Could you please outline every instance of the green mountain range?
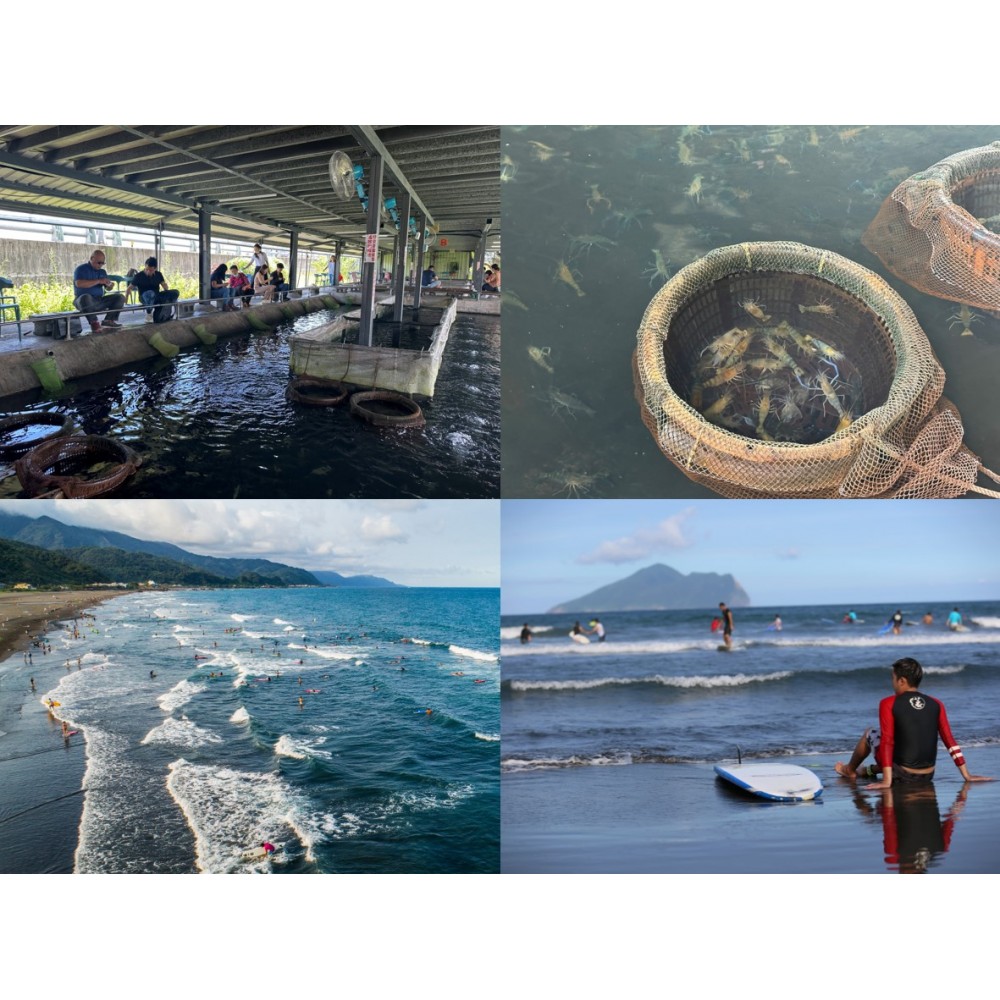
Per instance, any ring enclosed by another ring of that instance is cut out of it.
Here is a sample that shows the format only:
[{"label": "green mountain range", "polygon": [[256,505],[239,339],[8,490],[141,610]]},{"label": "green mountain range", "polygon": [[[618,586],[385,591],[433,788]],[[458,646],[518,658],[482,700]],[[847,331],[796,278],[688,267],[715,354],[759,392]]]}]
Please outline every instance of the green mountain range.
[{"label": "green mountain range", "polygon": [[683,574],[665,564],[656,564],[640,570],[625,578],[551,608],[549,613],[576,613],[647,610],[672,610],[707,607],[715,609],[720,601],[732,607],[750,606],[750,598],[732,574],[700,573]]}]

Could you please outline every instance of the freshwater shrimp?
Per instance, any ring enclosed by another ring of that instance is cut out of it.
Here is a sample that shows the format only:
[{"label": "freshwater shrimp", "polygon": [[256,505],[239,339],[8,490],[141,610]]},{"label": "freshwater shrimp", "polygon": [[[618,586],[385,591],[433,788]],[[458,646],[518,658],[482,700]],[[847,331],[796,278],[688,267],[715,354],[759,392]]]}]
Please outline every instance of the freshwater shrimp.
[{"label": "freshwater shrimp", "polygon": [[818,132],[815,127],[810,127],[809,132],[809,136],[807,142],[808,146],[816,147],[820,147],[820,140]]},{"label": "freshwater shrimp", "polygon": [[511,182],[515,180],[518,170],[518,165],[508,154],[504,153],[501,158],[500,181],[506,183]]},{"label": "freshwater shrimp", "polygon": [[744,299],[739,302],[740,307],[750,315],[761,323],[765,323],[771,319],[770,315],[764,313],[760,303],[752,299]]},{"label": "freshwater shrimp", "polygon": [[823,341],[811,336],[807,337],[811,344],[823,357],[832,361],[839,361],[844,360],[845,355]]},{"label": "freshwater shrimp", "polygon": [[757,412],[757,422],[756,429],[759,435],[764,436],[764,424],[770,411],[770,404],[771,402],[769,389],[765,389],[761,396]]},{"label": "freshwater shrimp", "polygon": [[658,277],[662,282],[668,280],[671,276],[669,269],[670,259],[664,257],[662,253],[658,248],[654,248],[653,253],[653,266],[643,271],[643,276],[650,275],[650,284],[651,286]]},{"label": "freshwater shrimp", "polygon": [[752,335],[749,330],[735,327],[725,333],[718,336],[705,347],[701,353],[711,351],[711,367],[718,367],[728,359],[743,356],[750,342]]},{"label": "freshwater shrimp", "polygon": [[821,299],[818,303],[810,306],[806,306],[801,304],[797,307],[802,314],[808,313],[812,313],[824,315],[836,316],[836,309],[827,301]]},{"label": "freshwater shrimp", "polygon": [[567,157],[568,153],[562,153],[558,152],[553,148],[545,144],[535,140],[529,140],[529,145],[533,146],[533,152],[536,158],[541,162],[545,162],[556,156]]},{"label": "freshwater shrimp", "polygon": [[843,130],[838,132],[838,137],[841,143],[845,144],[849,142],[853,142],[862,132],[866,130],[870,126],[862,126]]},{"label": "freshwater shrimp", "polygon": [[687,166],[693,165],[692,149],[684,142],[683,137],[677,142],[678,150],[678,163]]},{"label": "freshwater shrimp", "polygon": [[593,184],[591,187],[591,193],[586,202],[589,211],[592,215],[595,209],[603,203],[610,210],[612,206],[611,200],[601,194],[597,185]]},{"label": "freshwater shrimp", "polygon": [[949,329],[957,325],[962,325],[961,336],[972,336],[974,335],[971,329],[971,324],[980,320],[982,318],[971,310],[967,304],[962,304],[957,312],[949,316]]},{"label": "freshwater shrimp", "polygon": [[843,420],[847,415],[839,397],[823,374],[819,373],[817,376],[818,385],[826,399]]},{"label": "freshwater shrimp", "polygon": [[528,351],[529,355],[538,365],[551,374],[554,374],[554,369],[549,362],[549,358],[551,354],[551,347],[543,347],[529,346]]},{"label": "freshwater shrimp", "polygon": [[733,401],[733,393],[724,393],[712,404],[702,412],[702,416],[710,420],[714,418],[718,418],[723,412]]},{"label": "freshwater shrimp", "polygon": [[697,204],[700,203],[702,187],[703,175],[698,174],[694,178],[686,192],[687,197]]},{"label": "freshwater shrimp", "polygon": [[586,294],[577,283],[572,272],[564,261],[559,261],[556,270],[553,280],[559,280],[566,284],[576,292],[577,296],[581,297]]},{"label": "freshwater shrimp", "polygon": [[734,380],[740,376],[746,368],[743,362],[738,362],[730,367],[719,371],[716,376],[703,382],[703,386],[707,388],[714,388]]}]

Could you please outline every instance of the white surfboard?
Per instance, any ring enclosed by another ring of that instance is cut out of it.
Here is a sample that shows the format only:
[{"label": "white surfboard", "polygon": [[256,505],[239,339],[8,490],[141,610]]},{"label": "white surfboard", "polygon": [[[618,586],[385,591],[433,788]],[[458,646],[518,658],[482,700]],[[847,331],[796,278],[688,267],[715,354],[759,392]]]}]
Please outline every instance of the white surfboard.
[{"label": "white surfboard", "polygon": [[589,644],[590,640],[587,636],[580,633],[574,633],[570,632],[569,635],[571,639],[575,642],[582,644]]},{"label": "white surfboard", "polygon": [[798,765],[769,762],[751,762],[734,765],[715,765],[715,771],[718,776],[751,794],[774,801],[807,801],[819,797],[823,790],[822,782],[814,772]]}]

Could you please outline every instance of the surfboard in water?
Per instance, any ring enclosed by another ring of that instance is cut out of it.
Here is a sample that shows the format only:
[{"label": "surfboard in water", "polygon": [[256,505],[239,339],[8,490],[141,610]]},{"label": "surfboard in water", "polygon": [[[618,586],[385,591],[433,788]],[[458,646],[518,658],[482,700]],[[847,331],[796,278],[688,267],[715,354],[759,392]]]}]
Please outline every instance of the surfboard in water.
[{"label": "surfboard in water", "polygon": [[590,640],[587,636],[579,633],[572,633],[572,632],[568,634],[572,640],[580,644],[589,644]]},{"label": "surfboard in water", "polygon": [[823,789],[822,782],[814,772],[797,765],[770,762],[760,763],[753,762],[736,765],[715,765],[714,770],[718,776],[750,794],[773,801],[808,801],[821,796]]}]

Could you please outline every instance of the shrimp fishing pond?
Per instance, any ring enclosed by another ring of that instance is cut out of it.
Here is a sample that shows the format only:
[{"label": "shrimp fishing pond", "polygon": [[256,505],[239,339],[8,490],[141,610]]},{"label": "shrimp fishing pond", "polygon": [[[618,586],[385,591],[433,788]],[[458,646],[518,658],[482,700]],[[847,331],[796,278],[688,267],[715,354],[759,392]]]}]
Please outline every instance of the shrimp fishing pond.
[{"label": "shrimp fishing pond", "polygon": [[[689,478],[667,459],[642,421],[633,370],[637,330],[653,295],[681,269],[720,247],[784,240],[837,253],[884,278],[912,310],[945,373],[944,395],[961,414],[965,444],[989,470],[1000,471],[1000,412],[993,402],[1000,363],[1000,316],[922,293],[890,273],[860,239],[885,200],[901,181],[953,154],[992,143],[998,131],[990,127],[706,126],[514,126],[501,133],[505,239],[503,429],[504,497],[712,497],[718,494]],[[714,423],[741,419],[748,426],[733,430],[760,439],[809,443],[834,434],[859,416],[860,400],[886,388],[861,375],[828,343],[807,336],[795,346],[796,331],[760,297],[742,302],[731,322],[762,334],[752,342],[720,336],[691,353],[688,402]],[[793,311],[793,326],[812,332],[842,305],[816,295]],[[734,413],[733,401],[747,400],[743,414]],[[738,366],[728,359],[744,351]]]},{"label": "shrimp fishing pond", "polygon": [[[335,407],[301,406],[285,399],[289,376],[289,335],[328,323],[335,314],[320,311],[278,326],[273,332],[232,336],[180,355],[74,381],[60,398],[38,392],[5,399],[5,409],[65,414],[87,434],[107,436],[135,450],[143,461],[138,473],[115,492],[117,497],[198,498],[361,498],[425,497],[486,498],[499,496],[500,354],[499,317],[461,314],[452,327],[432,400],[420,400],[425,427],[378,428],[352,415],[347,404]],[[9,466],[0,465],[0,496],[17,497],[21,487]]]}]

